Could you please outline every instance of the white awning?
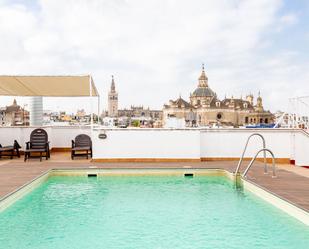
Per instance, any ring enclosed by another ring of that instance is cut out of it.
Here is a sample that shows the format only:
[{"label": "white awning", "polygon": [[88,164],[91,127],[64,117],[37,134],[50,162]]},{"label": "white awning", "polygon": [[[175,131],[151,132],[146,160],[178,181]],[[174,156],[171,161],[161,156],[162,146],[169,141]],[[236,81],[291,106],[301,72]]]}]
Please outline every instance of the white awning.
[{"label": "white awning", "polygon": [[84,76],[0,76],[0,95],[13,96],[34,96],[57,97],[71,97],[94,96],[100,96],[96,88],[92,78],[89,74]]}]

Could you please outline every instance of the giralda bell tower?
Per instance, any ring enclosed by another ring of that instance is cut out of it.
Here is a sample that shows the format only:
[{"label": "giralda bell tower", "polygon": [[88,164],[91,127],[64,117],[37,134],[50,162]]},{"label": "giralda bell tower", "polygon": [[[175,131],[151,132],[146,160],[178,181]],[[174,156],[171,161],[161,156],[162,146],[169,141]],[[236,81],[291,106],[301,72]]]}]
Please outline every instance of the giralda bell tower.
[{"label": "giralda bell tower", "polygon": [[114,77],[112,76],[111,88],[109,93],[108,94],[108,116],[111,117],[117,117],[118,113],[118,93],[116,91],[115,86]]}]

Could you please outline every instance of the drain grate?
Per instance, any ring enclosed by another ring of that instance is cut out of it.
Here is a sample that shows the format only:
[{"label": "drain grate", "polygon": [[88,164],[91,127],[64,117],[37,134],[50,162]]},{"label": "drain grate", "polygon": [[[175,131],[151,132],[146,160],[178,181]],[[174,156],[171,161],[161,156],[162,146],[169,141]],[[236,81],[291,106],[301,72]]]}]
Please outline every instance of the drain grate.
[{"label": "drain grate", "polygon": [[88,174],[88,177],[97,177],[97,174]]},{"label": "drain grate", "polygon": [[194,177],[194,174],[192,173],[185,173],[184,176],[187,177]]}]

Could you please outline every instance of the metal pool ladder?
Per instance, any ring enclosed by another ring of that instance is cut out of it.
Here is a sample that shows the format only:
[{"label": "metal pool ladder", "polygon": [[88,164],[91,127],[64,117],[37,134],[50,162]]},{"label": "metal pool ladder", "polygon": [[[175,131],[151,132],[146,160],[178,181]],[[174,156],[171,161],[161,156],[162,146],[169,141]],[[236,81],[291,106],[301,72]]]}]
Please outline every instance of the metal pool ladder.
[{"label": "metal pool ladder", "polygon": [[264,157],[264,174],[267,174],[268,172],[266,157],[266,152],[268,152],[271,154],[272,158],[272,170],[273,172],[272,177],[274,178],[276,177],[275,158],[273,152],[269,149],[266,148],[266,144],[265,139],[261,134],[257,133],[252,133],[248,138],[244,149],[241,157],[238,163],[238,164],[235,172],[236,178],[239,173],[239,170],[243,160],[247,147],[250,140],[253,136],[257,136],[261,138],[263,142],[263,148],[259,150],[256,154],[252,159],[244,172],[242,176],[245,177],[259,154],[263,151]]},{"label": "metal pool ladder", "polygon": [[[273,152],[270,149],[264,148],[260,150],[259,150],[256,154],[254,158],[253,157],[243,174],[243,177],[247,177],[246,176],[249,170],[253,164],[259,154],[259,153],[263,151],[265,153],[266,151],[270,153],[272,157],[272,173],[273,171],[272,177],[275,178],[276,178],[276,174],[275,159]],[[237,175],[238,171],[235,171],[236,175]],[[266,167],[267,169],[267,165],[266,163]]]}]

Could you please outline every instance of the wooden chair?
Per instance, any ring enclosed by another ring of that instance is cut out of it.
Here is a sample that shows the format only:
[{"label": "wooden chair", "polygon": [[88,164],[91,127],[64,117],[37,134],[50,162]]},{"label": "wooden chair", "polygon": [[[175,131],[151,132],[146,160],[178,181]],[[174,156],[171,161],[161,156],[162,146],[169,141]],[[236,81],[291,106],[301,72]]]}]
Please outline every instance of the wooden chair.
[{"label": "wooden chair", "polygon": [[13,146],[2,146],[0,143],[0,158],[4,156],[9,156],[11,160],[14,156],[18,156],[16,157],[20,158],[20,154],[19,150],[21,147],[15,139],[14,142]]},{"label": "wooden chair", "polygon": [[86,156],[87,160],[88,158],[89,154],[92,159],[92,143],[91,139],[88,135],[84,134],[81,134],[77,136],[76,135],[75,140],[72,140],[71,159],[74,160],[74,157],[79,156]]},{"label": "wooden chair", "polygon": [[[39,128],[34,130],[33,130],[30,135],[30,141],[26,143],[25,157],[24,159],[25,163],[27,159],[32,158],[40,157],[40,161],[42,161],[42,157],[46,157],[47,161],[49,157],[50,159],[50,154],[48,136],[47,132],[43,129]],[[32,153],[34,153],[37,155],[32,155]]]}]

